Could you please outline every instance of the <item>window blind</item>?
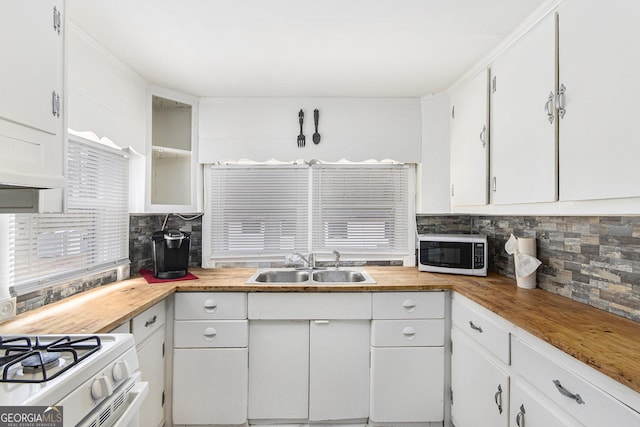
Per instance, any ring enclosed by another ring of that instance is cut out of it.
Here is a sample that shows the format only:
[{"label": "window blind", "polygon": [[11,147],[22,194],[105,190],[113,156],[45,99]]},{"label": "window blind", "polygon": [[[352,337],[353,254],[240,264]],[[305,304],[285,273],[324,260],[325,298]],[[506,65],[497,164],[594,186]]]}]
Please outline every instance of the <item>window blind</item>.
[{"label": "window blind", "polygon": [[67,174],[65,194],[65,214],[17,214],[11,227],[13,256],[12,284],[20,294],[38,287],[45,283],[64,279],[128,262],[128,158],[122,152],[99,144],[69,140],[67,147]]},{"label": "window blind", "polygon": [[362,254],[408,255],[409,197],[408,175],[409,165],[365,165],[361,164],[351,165],[318,164],[312,166],[313,195],[312,200],[312,251],[329,251],[333,249],[346,253]]},{"label": "window blind", "polygon": [[265,165],[213,165],[208,170],[207,210],[210,218],[210,245],[209,257],[214,259],[277,257],[294,252],[304,252],[308,250],[308,198],[309,184],[308,167],[304,165],[270,166]]}]

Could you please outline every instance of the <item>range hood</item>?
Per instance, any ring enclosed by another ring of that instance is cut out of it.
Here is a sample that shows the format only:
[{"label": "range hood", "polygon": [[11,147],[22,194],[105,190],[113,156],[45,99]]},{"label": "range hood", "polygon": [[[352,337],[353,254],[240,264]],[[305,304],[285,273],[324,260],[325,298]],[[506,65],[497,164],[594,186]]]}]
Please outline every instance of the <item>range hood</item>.
[{"label": "range hood", "polygon": [[0,184],[0,213],[33,213],[62,212],[62,188],[41,188],[20,186],[16,185]]}]

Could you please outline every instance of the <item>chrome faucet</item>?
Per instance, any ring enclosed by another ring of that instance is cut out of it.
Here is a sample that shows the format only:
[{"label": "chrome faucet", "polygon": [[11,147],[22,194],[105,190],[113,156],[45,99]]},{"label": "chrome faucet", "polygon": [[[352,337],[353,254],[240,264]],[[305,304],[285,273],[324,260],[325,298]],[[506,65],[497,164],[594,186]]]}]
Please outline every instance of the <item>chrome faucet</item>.
[{"label": "chrome faucet", "polygon": [[308,257],[306,257],[300,253],[294,253],[294,255],[296,255],[300,257],[303,261],[307,263],[310,269],[314,269],[315,267],[315,254],[313,253],[309,253]]},{"label": "chrome faucet", "polygon": [[335,256],[335,264],[334,264],[336,269],[339,269],[340,264],[340,253],[336,250],[335,249],[332,251]]}]

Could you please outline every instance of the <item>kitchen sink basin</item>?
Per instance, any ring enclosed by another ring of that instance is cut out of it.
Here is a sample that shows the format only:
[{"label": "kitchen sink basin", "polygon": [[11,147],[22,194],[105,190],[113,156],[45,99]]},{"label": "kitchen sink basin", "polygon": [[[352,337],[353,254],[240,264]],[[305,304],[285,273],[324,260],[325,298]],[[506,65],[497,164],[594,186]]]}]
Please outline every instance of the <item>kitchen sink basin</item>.
[{"label": "kitchen sink basin", "polygon": [[366,278],[362,272],[351,270],[326,270],[324,271],[319,271],[313,272],[312,277],[314,281],[321,282],[330,282],[334,283],[338,282],[351,283],[360,283],[366,281]]},{"label": "kitchen sink basin", "polygon": [[245,283],[250,284],[261,284],[265,283],[276,284],[348,284],[352,283],[359,284],[375,284],[376,282],[364,269],[353,267],[354,268],[326,269],[300,269],[286,268],[260,269]]},{"label": "kitchen sink basin", "polygon": [[260,272],[253,278],[255,282],[262,283],[299,283],[309,281],[310,272],[306,270],[268,270],[266,271]]}]

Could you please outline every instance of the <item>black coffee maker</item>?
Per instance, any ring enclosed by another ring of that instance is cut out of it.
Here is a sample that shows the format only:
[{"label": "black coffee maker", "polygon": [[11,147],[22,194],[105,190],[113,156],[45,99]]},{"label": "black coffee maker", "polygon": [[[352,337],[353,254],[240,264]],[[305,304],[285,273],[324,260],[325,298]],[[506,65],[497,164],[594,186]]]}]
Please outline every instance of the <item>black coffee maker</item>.
[{"label": "black coffee maker", "polygon": [[187,274],[189,260],[190,242],[190,233],[177,230],[161,230],[153,233],[152,237],[153,247],[154,277],[162,279],[173,279],[182,277]]}]

